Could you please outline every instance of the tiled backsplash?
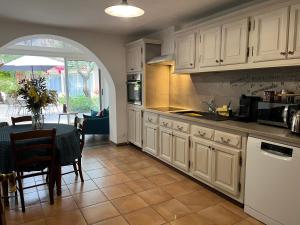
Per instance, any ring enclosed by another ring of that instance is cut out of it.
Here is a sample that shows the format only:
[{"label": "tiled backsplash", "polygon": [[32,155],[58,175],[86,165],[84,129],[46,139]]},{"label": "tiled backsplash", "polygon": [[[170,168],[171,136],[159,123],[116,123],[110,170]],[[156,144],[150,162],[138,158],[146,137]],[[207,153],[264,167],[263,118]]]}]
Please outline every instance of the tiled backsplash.
[{"label": "tiled backsplash", "polygon": [[170,75],[170,105],[191,108],[201,110],[207,110],[207,106],[202,103],[202,101],[209,101],[213,98],[217,105],[221,105],[226,104],[230,101],[232,101],[232,107],[235,111],[239,105],[239,98],[241,94],[263,96],[263,90],[273,90],[278,91],[283,89],[297,93],[300,93],[300,67],[286,67],[284,68],[273,68],[249,70],[231,71],[195,74],[191,75]]}]

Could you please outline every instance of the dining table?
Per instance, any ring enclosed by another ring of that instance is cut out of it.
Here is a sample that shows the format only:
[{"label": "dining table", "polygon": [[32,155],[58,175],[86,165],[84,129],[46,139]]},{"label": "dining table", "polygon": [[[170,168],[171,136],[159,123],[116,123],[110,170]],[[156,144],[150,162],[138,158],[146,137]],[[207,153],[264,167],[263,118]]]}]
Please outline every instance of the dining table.
[{"label": "dining table", "polygon": [[[61,195],[61,166],[69,165],[73,163],[77,159],[81,157],[80,142],[80,135],[78,131],[74,126],[70,125],[63,124],[45,123],[42,129],[56,129],[56,146],[55,179],[57,191],[57,195]],[[8,126],[0,128],[0,173],[7,174],[13,172],[15,168],[14,158],[11,146],[10,133],[16,133],[30,131],[32,130],[32,124],[21,124],[23,125]]]}]

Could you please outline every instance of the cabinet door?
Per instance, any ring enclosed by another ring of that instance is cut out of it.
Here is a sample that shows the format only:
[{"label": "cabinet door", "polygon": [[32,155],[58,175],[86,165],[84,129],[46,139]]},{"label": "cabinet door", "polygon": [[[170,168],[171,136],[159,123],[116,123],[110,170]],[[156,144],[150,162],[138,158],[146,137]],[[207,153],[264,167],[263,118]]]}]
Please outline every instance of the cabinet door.
[{"label": "cabinet door", "polygon": [[143,147],[144,151],[148,152],[149,153],[156,156],[158,151],[157,152],[158,146],[157,141],[158,137],[157,130],[157,125],[156,125],[145,123],[144,126],[144,145]]},{"label": "cabinet door", "polygon": [[135,72],[140,72],[142,69],[142,47],[140,46],[131,46],[133,47],[128,47],[127,52],[127,71],[128,73]]},{"label": "cabinet door", "polygon": [[168,129],[167,129],[160,127],[159,134],[159,147],[160,149],[159,154],[160,158],[161,158],[166,161],[171,162],[172,156],[172,130]]},{"label": "cabinet door", "polygon": [[175,50],[176,57],[175,61],[176,61],[175,67],[177,68],[174,68],[178,70],[187,69],[191,69],[195,68],[195,35],[194,33],[192,34],[181,36],[176,37],[176,52]]},{"label": "cabinet door", "polygon": [[173,150],[172,161],[175,166],[183,170],[188,171],[189,167],[189,135],[178,132],[173,132]]},{"label": "cabinet door", "polygon": [[221,59],[221,65],[237,64],[242,63],[246,63],[247,59],[248,39],[248,18],[242,20],[231,23],[223,24],[222,29],[222,36]]},{"label": "cabinet door", "polygon": [[135,113],[135,143],[138,147],[142,147],[142,121],[141,123],[142,119],[142,114],[141,110],[136,110]]},{"label": "cabinet door", "polygon": [[200,61],[200,67],[203,67],[216,66],[220,64],[220,60],[221,42],[221,28],[220,26],[212,28],[201,31],[200,29],[200,52],[199,54],[201,58]]},{"label": "cabinet door", "polygon": [[193,174],[198,177],[206,181],[211,182],[211,155],[211,150],[210,143],[201,139],[197,138],[193,138],[192,143],[192,156],[191,154],[192,166]]},{"label": "cabinet door", "polygon": [[136,123],[135,118],[135,110],[133,109],[128,109],[128,138],[129,142],[134,143],[135,143],[136,139],[135,141],[135,132],[136,126],[135,121]]},{"label": "cabinet door", "polygon": [[256,16],[254,19],[255,24],[254,31],[254,62],[267,61],[275,60],[286,59],[287,49],[288,20],[288,6],[268,13],[263,15]]},{"label": "cabinet door", "polygon": [[288,55],[288,58],[300,58],[300,16],[299,12],[300,8],[300,4],[295,5],[291,6],[290,20],[289,35]]},{"label": "cabinet door", "polygon": [[226,147],[217,145],[212,146],[212,183],[217,187],[233,195],[237,195],[239,192],[239,175],[240,167],[239,163],[240,151]]}]

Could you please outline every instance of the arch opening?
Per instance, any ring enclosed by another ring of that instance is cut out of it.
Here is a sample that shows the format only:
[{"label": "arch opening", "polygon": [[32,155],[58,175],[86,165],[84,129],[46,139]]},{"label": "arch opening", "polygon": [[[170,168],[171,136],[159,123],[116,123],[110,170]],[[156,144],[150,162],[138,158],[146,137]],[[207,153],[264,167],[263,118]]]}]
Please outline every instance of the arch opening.
[{"label": "arch opening", "polygon": [[[107,87],[102,90],[100,89],[98,94],[103,96],[101,103],[102,107],[109,107],[109,113],[110,141],[117,142],[116,106],[116,92],[114,83],[110,74],[108,70],[99,58],[89,49],[80,43],[71,39],[64,37],[56,35],[48,34],[38,34],[34,35],[23,36],[18,38],[11,41],[0,48],[0,54],[32,55],[54,57],[60,57],[67,58],[67,60],[71,60],[78,61],[82,59],[88,60],[94,62],[99,69],[98,71],[101,73],[101,79],[99,83]],[[30,49],[26,44],[27,41],[27,45],[29,40],[37,40],[48,39],[55,40],[60,43],[66,43],[67,48],[52,49],[48,46],[45,48],[39,48],[42,46],[36,46],[31,43]]]}]

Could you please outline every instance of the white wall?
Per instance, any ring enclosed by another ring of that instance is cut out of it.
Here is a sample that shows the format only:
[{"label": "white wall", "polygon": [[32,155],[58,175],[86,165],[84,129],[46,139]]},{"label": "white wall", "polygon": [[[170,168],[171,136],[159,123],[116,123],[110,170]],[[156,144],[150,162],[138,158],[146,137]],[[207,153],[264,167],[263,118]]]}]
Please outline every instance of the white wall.
[{"label": "white wall", "polygon": [[41,34],[47,34],[60,36],[74,41],[84,46],[94,53],[96,63],[101,67],[101,64],[105,65],[102,75],[106,76],[106,80],[110,86],[109,90],[110,112],[110,122],[111,130],[110,139],[115,143],[122,143],[127,141],[127,127],[126,104],[126,87],[125,83],[126,79],[125,58],[125,40],[123,37],[106,34],[75,29],[62,28],[26,23],[8,21],[4,20],[0,20],[0,47],[4,46],[15,39],[25,36]]}]

